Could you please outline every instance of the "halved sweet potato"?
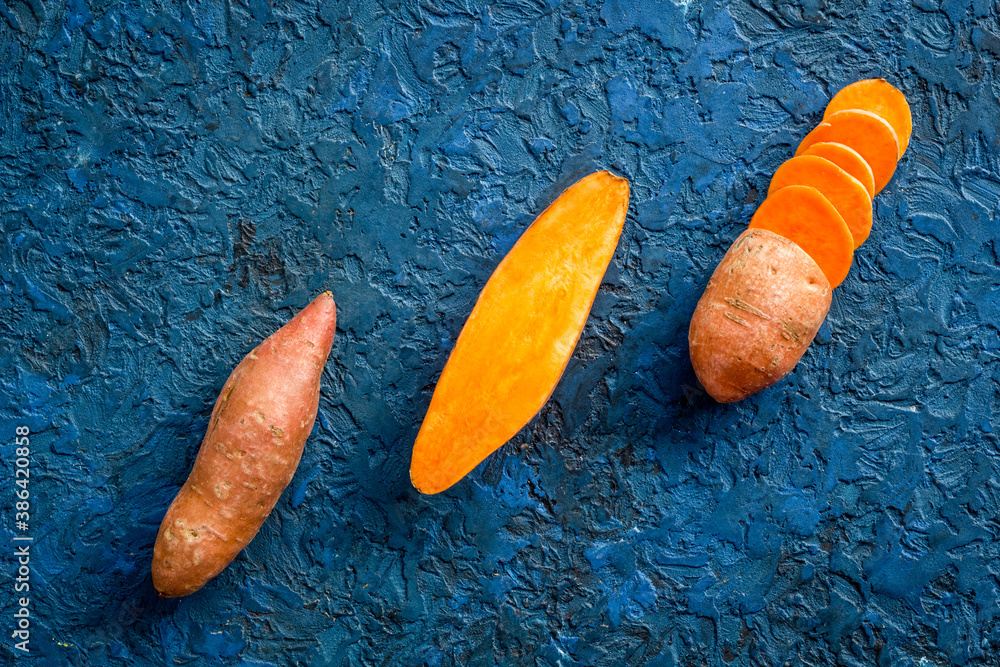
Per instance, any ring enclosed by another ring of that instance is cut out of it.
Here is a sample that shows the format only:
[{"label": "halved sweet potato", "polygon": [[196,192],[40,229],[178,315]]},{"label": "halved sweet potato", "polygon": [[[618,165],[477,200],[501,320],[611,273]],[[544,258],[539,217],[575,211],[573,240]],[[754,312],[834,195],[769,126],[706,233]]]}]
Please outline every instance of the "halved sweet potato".
[{"label": "halved sweet potato", "polygon": [[788,186],[795,185],[804,185],[816,188],[834,207],[841,216],[851,232],[854,248],[859,247],[869,236],[872,225],[872,201],[861,182],[833,163],[821,157],[810,155],[803,155],[798,157],[794,157],[782,164],[771,179],[768,195]]},{"label": "halved sweet potato", "polygon": [[853,238],[844,220],[830,202],[815,188],[802,185],[793,185],[781,189],[768,196],[755,213],[749,225],[750,229],[767,229],[794,242],[817,263],[834,289],[847,277],[853,258]]},{"label": "halved sweet potato", "polygon": [[801,155],[813,144],[821,142],[834,142],[846,145],[857,151],[869,165],[873,172],[876,195],[888,184],[895,170],[898,157],[898,142],[895,132],[885,120],[871,112],[853,109],[834,113],[829,116],[803,139],[796,152],[796,156]]},{"label": "halved sweet potato", "polygon": [[689,330],[689,350],[695,373],[707,392],[716,400],[723,403],[738,401],[775,383],[791,371],[812,341],[830,307],[831,287],[822,270],[810,256],[789,239],[764,229],[748,229],[736,240],[714,272],[696,308]]},{"label": "halved sweet potato", "polygon": [[871,112],[886,120],[895,132],[899,141],[897,159],[901,157],[907,148],[912,130],[912,119],[910,107],[902,93],[884,79],[868,79],[853,83],[840,90],[830,101],[824,113],[824,119],[835,113],[850,109],[858,109]]},{"label": "halved sweet potato", "polygon": [[829,160],[846,171],[860,181],[864,186],[870,198],[875,197],[874,178],[870,166],[858,152],[846,145],[830,142],[820,142],[808,147],[802,155],[814,155]]},{"label": "halved sweet potato", "polygon": [[528,228],[490,277],[462,330],[438,382],[414,445],[410,473],[412,483],[421,493],[433,494],[447,489],[523,428],[545,404],[565,369],[581,333],[604,274],[615,251],[628,208],[629,182],[603,170],[586,177],[565,190]]}]

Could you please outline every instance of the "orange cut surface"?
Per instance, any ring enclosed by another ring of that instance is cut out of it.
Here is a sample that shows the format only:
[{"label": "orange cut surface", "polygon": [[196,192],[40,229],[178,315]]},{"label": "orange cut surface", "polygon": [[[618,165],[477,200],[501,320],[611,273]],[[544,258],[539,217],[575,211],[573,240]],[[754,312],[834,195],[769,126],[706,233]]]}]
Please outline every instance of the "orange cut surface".
[{"label": "orange cut surface", "polygon": [[834,289],[846,278],[853,260],[853,238],[844,220],[830,202],[814,187],[800,185],[793,185],[781,189],[768,196],[753,216],[749,229],[765,229],[793,241],[817,263]]},{"label": "orange cut surface", "polygon": [[629,196],[629,182],[604,170],[587,176],[568,188],[535,220],[500,263],[484,287],[459,336],[439,380],[414,445],[410,472],[412,484],[422,493],[435,494],[453,485],[525,426],[545,404],[564,371],[582,331],[603,276],[613,256],[625,220]]},{"label": "orange cut surface", "polygon": [[908,145],[912,130],[912,117],[910,108],[903,94],[884,79],[868,79],[853,83],[840,90],[831,100],[824,113],[824,119],[835,113],[850,109],[858,109],[871,112],[886,120],[895,132],[899,141],[897,159],[902,157]]},{"label": "orange cut surface", "polygon": [[806,185],[817,189],[835,208],[849,228],[853,239],[853,249],[859,247],[869,236],[872,225],[872,201],[861,182],[833,163],[821,157],[810,155],[804,155],[792,158],[781,165],[771,179],[768,195],[786,187],[794,185]]},{"label": "orange cut surface", "polygon": [[895,170],[898,156],[898,141],[892,127],[883,119],[873,113],[861,110],[852,109],[834,113],[829,116],[803,139],[796,152],[796,156],[802,155],[811,145],[821,142],[841,143],[852,148],[861,155],[871,168],[874,178],[876,195],[888,184]]},{"label": "orange cut surface", "polygon": [[845,145],[831,142],[821,142],[814,144],[804,151],[802,155],[814,155],[829,160],[846,171],[860,181],[864,186],[870,198],[875,197],[874,180],[871,168],[861,155],[853,149]]}]

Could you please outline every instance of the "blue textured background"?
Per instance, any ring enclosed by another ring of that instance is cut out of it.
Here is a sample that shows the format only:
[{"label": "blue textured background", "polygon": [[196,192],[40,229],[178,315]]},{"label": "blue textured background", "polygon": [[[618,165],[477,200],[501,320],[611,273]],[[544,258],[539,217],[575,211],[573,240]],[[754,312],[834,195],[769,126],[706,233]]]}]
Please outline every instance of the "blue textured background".
[{"label": "blue textured background", "polygon": [[[4,543],[11,537],[13,427],[27,423],[34,433],[33,664],[460,665],[993,665],[1000,650],[998,441],[990,421],[998,403],[1000,35],[995,1],[833,1],[511,0],[151,2],[9,0],[0,10],[0,306]],[[698,388],[685,350],[688,320],[712,269],[759,204],[770,175],[820,117],[829,96],[847,82],[886,75],[913,105],[914,138],[889,187],[876,200],[875,225],[813,346],[788,380],[736,406],[718,406]],[[575,178],[603,166],[629,177],[634,195],[621,243],[573,360],[552,401],[525,431],[452,490],[423,498],[407,482],[410,447],[448,352],[486,277],[536,214]],[[151,587],[148,567],[158,522],[188,472],[222,381],[245,352],[326,287],[338,298],[341,326],[324,380],[319,420],[291,485],[257,538],[224,574],[189,599],[160,602]],[[13,559],[0,565],[0,638],[11,628]]]}]

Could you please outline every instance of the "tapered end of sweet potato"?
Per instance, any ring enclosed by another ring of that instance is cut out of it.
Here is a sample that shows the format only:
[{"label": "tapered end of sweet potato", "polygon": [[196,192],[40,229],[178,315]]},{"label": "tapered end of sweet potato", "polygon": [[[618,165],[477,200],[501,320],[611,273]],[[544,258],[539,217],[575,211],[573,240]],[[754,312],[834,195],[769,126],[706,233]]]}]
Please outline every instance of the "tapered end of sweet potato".
[{"label": "tapered end of sweet potato", "polygon": [[315,346],[317,355],[321,356],[324,364],[332,345],[336,328],[336,306],[331,291],[325,291],[318,296],[289,322],[268,339],[283,344],[291,342],[307,341]]},{"label": "tapered end of sweet potato", "polygon": [[411,466],[410,475],[411,483],[417,491],[423,494],[430,495],[436,494],[449,488],[454,483],[441,479],[433,479],[435,473],[426,471],[418,471],[416,474]]}]

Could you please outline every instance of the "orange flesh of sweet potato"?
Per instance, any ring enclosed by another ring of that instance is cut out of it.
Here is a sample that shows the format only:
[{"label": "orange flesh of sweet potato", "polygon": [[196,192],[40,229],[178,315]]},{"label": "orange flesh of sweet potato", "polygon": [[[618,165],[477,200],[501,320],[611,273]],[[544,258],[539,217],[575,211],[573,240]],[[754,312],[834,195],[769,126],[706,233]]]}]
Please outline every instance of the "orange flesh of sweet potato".
[{"label": "orange flesh of sweet potato", "polygon": [[190,474],[162,520],[155,544],[152,566],[153,583],[161,597],[176,597],[191,594],[221,572],[254,537],[294,474],[317,413],[321,375],[333,342],[337,313],[332,295],[326,291],[244,358],[228,378],[214,406],[207,431]]},{"label": "orange flesh of sweet potato", "polygon": [[523,428],[547,401],[563,372],[579,339],[603,276],[613,256],[625,220],[629,194],[628,182],[605,171],[591,174],[568,188],[534,221],[494,271],[463,328],[439,380],[414,445],[410,472],[412,484],[422,493],[433,494],[447,489]]},{"label": "orange flesh of sweet potato", "polygon": [[824,119],[835,113],[850,109],[859,109],[873,113],[884,119],[894,130],[898,139],[897,161],[902,156],[908,146],[912,130],[912,118],[910,108],[903,94],[884,79],[869,79],[852,83],[841,90],[831,99],[824,113]]},{"label": "orange flesh of sweet potato", "polygon": [[872,201],[861,182],[833,163],[823,158],[809,155],[794,157],[782,164],[775,173],[770,183],[768,195],[790,185],[804,185],[814,187],[830,202],[841,216],[851,232],[854,248],[859,247],[869,236],[872,225]]},{"label": "orange flesh of sweet potato", "polygon": [[845,145],[831,142],[820,142],[808,147],[802,155],[813,155],[827,159],[843,169],[862,183],[871,199],[875,197],[874,180],[871,168],[861,155],[853,149]]},{"label": "orange flesh of sweet potato", "polygon": [[767,229],[794,242],[817,263],[833,288],[837,287],[848,274],[853,258],[853,239],[844,219],[816,188],[800,185],[793,185],[778,190],[766,198],[754,215],[749,226],[752,229]]},{"label": "orange flesh of sweet potato", "polygon": [[831,305],[831,287],[820,267],[796,244],[784,237],[764,229],[748,229],[736,240],[714,272],[692,318],[689,333],[690,356],[698,379],[713,398],[722,403],[738,401],[775,383],[791,371],[812,341]]},{"label": "orange flesh of sweet potato", "polygon": [[829,116],[806,136],[800,144],[796,152],[796,156],[802,155],[811,145],[820,142],[832,142],[844,144],[856,150],[869,165],[873,172],[876,195],[888,184],[895,170],[898,157],[898,141],[892,128],[885,120],[870,112],[852,109],[834,113]]}]

